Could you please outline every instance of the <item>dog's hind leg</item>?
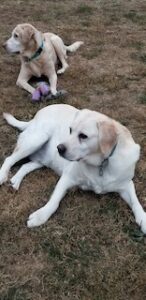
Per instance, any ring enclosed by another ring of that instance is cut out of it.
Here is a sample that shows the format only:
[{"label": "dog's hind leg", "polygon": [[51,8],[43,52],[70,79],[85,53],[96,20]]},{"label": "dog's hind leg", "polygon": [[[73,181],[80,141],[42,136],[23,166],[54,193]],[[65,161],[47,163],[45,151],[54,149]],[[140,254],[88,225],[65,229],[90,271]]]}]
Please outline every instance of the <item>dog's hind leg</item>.
[{"label": "dog's hind leg", "polygon": [[37,169],[39,169],[43,167],[44,166],[40,163],[36,161],[31,161],[27,163],[21,166],[21,167],[16,174],[12,177],[10,181],[12,186],[15,190],[18,190],[21,183],[24,177],[31,172]]},{"label": "dog's hind leg", "polygon": [[19,135],[18,141],[13,153],[8,157],[5,160],[0,170],[0,184],[2,184],[7,181],[8,175],[10,169],[15,163],[24,158],[29,156],[35,152],[42,147],[42,146],[48,139],[48,135],[44,133],[43,135],[41,131],[40,132],[33,130],[31,132],[31,137],[30,135],[29,128],[28,128]]},{"label": "dog's hind leg", "polygon": [[62,65],[62,68],[57,71],[57,74],[61,74],[65,72],[65,71],[68,67],[68,65],[66,61],[67,56],[66,53],[66,49],[64,44],[61,38],[57,36],[53,36],[52,38],[51,36],[51,41],[55,49],[57,56],[59,59]]},{"label": "dog's hind leg", "polygon": [[132,180],[123,188],[123,189],[119,191],[120,195],[126,202],[130,207],[132,210],[135,217],[136,223],[140,226],[143,233],[146,234],[146,213],[143,209],[137,197],[135,190],[134,184]]}]

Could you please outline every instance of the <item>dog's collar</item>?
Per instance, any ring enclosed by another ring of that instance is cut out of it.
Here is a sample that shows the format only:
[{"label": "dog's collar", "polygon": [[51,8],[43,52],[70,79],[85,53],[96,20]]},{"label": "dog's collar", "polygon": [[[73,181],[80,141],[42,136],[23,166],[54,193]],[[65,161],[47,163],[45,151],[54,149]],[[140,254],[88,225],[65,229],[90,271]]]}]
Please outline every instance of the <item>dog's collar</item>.
[{"label": "dog's collar", "polygon": [[24,57],[25,61],[26,62],[30,62],[38,57],[39,57],[42,52],[44,48],[44,40],[42,40],[42,44],[41,45],[36,51],[30,58],[28,57]]},{"label": "dog's collar", "polygon": [[107,167],[109,160],[109,159],[113,154],[116,148],[117,144],[116,143],[112,150],[109,156],[102,161],[99,167],[99,176],[103,176],[104,169]]}]

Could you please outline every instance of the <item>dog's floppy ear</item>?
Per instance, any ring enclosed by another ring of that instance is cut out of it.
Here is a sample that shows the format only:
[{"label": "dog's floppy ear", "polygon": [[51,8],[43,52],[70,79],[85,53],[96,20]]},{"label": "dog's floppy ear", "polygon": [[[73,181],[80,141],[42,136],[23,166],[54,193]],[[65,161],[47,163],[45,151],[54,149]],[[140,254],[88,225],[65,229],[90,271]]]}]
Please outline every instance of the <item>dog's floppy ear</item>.
[{"label": "dog's floppy ear", "polygon": [[104,156],[104,157],[108,157],[110,154],[113,148],[116,144],[117,140],[117,135],[116,128],[112,120],[106,120],[108,121],[104,121],[98,122],[99,138],[99,144],[101,152]]},{"label": "dog's floppy ear", "polygon": [[24,44],[29,42],[35,33],[34,28],[33,27],[28,25],[24,25],[23,27],[22,25],[22,39]]}]

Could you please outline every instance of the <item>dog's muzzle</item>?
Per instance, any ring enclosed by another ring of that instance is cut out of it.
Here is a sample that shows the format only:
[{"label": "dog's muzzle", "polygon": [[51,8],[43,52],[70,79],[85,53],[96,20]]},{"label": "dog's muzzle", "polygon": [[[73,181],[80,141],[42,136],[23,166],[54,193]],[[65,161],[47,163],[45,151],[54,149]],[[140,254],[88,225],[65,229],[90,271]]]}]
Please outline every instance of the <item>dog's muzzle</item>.
[{"label": "dog's muzzle", "polygon": [[7,42],[6,41],[2,46],[7,52],[9,54],[13,54],[11,55],[16,54],[20,54],[20,51],[11,51],[8,46]]}]

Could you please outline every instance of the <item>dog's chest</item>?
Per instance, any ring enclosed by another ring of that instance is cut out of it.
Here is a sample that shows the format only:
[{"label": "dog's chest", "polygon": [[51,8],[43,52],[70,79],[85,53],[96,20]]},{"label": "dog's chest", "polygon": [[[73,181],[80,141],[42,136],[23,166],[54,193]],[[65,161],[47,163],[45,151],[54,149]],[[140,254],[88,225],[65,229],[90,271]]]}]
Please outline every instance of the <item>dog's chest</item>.
[{"label": "dog's chest", "polygon": [[41,66],[39,62],[34,62],[36,63],[31,62],[29,65],[29,68],[32,74],[37,77],[41,77],[42,73],[42,71]]},{"label": "dog's chest", "polygon": [[83,179],[80,185],[80,187],[84,190],[91,190],[98,194],[103,194],[109,192],[114,192],[118,191],[121,187],[125,185],[125,183],[129,181],[133,178],[134,174],[135,167],[135,163],[126,166],[123,161],[123,165],[122,163],[118,164],[118,163],[114,166],[109,165],[104,169],[102,175],[100,172],[100,168],[96,167],[97,168],[91,167],[86,168],[88,167],[82,169],[83,175]]},{"label": "dog's chest", "polygon": [[83,169],[82,179],[80,182],[80,188],[84,190],[91,190],[95,192],[97,194],[104,194],[104,193],[116,191],[121,184],[122,182],[122,178],[116,174],[116,177],[114,173],[108,171],[108,167],[106,170],[105,169],[102,175],[100,175],[100,171],[99,168],[88,168],[87,170]]},{"label": "dog's chest", "polygon": [[80,187],[82,190],[93,191],[97,194],[99,194],[103,193],[102,185],[101,187],[98,182],[98,184],[96,184],[92,182],[87,180],[86,183],[81,184]]}]

